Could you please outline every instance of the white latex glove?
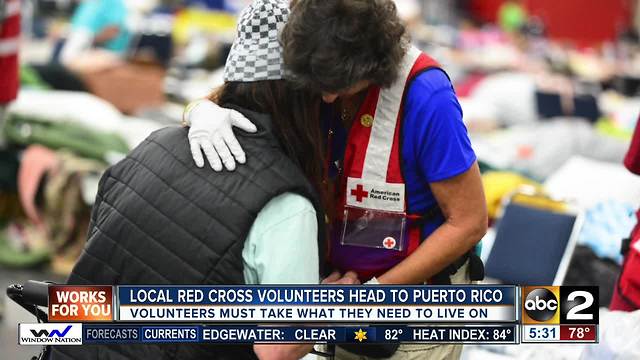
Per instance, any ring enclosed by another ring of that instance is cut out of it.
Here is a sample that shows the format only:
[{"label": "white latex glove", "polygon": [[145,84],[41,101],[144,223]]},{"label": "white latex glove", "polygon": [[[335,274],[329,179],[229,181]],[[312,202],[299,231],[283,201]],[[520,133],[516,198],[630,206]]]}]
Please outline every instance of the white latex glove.
[{"label": "white latex glove", "polygon": [[204,167],[203,151],[213,171],[222,171],[222,164],[229,171],[235,170],[236,161],[241,164],[245,163],[246,157],[232,130],[234,126],[251,133],[258,131],[256,126],[239,112],[221,107],[209,100],[202,100],[196,104],[192,105],[191,109],[185,114],[185,121],[190,127],[188,138],[193,159],[198,167]]}]

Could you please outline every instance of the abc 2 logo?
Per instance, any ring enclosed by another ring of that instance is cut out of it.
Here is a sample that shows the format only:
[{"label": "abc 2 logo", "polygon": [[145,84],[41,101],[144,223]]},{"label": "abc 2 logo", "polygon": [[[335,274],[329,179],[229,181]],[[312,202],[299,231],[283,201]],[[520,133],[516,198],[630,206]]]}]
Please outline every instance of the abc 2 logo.
[{"label": "abc 2 logo", "polygon": [[597,286],[526,286],[522,288],[522,324],[544,324],[548,325],[563,324],[598,324],[599,294],[599,290]]}]

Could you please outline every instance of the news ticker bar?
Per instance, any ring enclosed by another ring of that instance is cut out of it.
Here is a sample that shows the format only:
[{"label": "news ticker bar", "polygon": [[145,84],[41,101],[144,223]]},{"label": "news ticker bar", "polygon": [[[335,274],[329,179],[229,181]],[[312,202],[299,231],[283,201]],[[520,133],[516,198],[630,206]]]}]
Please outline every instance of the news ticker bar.
[{"label": "news ticker bar", "polygon": [[117,325],[70,323],[19,324],[19,344],[24,345],[71,345],[104,344],[163,343],[209,343],[232,344],[275,343],[325,343],[329,344],[411,343],[448,343],[517,344],[519,340],[518,331],[520,326],[515,324],[447,326],[411,326],[397,325],[353,326],[268,326],[228,325],[220,326],[198,325]]}]

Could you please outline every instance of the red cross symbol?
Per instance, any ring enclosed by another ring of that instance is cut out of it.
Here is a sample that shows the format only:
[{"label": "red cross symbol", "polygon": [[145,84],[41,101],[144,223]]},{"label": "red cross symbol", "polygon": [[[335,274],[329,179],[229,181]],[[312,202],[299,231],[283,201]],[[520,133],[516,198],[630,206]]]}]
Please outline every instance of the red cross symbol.
[{"label": "red cross symbol", "polygon": [[383,242],[383,246],[388,249],[394,248],[396,244],[396,240],[394,238],[390,237],[386,237]]},{"label": "red cross symbol", "polygon": [[364,189],[362,185],[360,184],[358,184],[356,188],[351,190],[351,195],[356,197],[356,201],[361,202],[363,201],[363,198],[368,198],[368,191],[364,191]]}]

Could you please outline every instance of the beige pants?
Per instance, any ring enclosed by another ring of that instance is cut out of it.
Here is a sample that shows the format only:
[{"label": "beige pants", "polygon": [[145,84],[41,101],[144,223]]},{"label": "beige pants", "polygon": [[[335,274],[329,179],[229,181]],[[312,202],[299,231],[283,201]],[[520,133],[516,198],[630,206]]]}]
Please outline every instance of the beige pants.
[{"label": "beige pants", "polygon": [[[396,360],[416,360],[420,359],[439,360],[456,360],[460,359],[462,349],[462,345],[446,344],[424,344],[402,343],[399,347],[395,354],[387,359]],[[460,268],[451,278],[451,284],[471,284],[468,272],[468,263]],[[336,346],[335,360],[369,360],[374,359],[365,356],[355,355]]]}]

